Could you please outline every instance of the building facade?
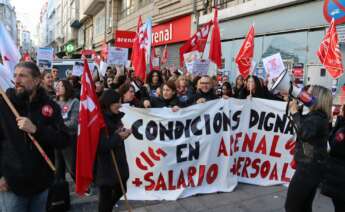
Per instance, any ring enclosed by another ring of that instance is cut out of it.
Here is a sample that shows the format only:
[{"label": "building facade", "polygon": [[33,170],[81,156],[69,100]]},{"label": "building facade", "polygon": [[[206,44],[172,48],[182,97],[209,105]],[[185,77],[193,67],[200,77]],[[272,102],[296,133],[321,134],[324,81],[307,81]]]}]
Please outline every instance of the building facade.
[{"label": "building facade", "polygon": [[38,47],[47,47],[49,44],[49,39],[48,37],[49,33],[49,29],[48,25],[49,21],[48,16],[48,2],[45,2],[41,8],[40,17],[38,29]]},{"label": "building facade", "polygon": [[9,0],[0,0],[0,22],[2,22],[8,31],[12,38],[15,43],[17,39],[16,19],[16,15],[15,8],[11,5]]}]

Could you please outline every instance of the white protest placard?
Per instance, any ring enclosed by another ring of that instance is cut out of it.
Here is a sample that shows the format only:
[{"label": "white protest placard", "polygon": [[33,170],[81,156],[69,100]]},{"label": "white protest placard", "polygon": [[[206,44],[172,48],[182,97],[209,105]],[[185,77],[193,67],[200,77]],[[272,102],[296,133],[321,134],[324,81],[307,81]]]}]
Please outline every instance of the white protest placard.
[{"label": "white protest placard", "polygon": [[126,48],[124,48],[110,47],[108,53],[108,58],[107,63],[110,65],[126,65],[128,60],[128,49]]},{"label": "white protest placard", "polygon": [[100,67],[99,72],[103,78],[105,75],[107,70],[108,64],[102,60],[100,62]]},{"label": "white protest placard", "polygon": [[174,200],[200,193],[227,192],[233,191],[239,182],[264,186],[288,183],[294,173],[294,169],[291,164],[295,142],[295,137],[292,123],[285,115],[286,102],[281,102],[255,98],[243,100],[231,98],[226,100],[215,100],[181,109],[177,112],[172,112],[170,108],[160,108],[146,109],[123,106],[121,110],[125,113],[123,123],[126,128],[132,129],[132,133],[125,141],[126,155],[130,174],[127,184],[127,191],[128,199],[135,200]]},{"label": "white protest placard", "polygon": [[51,69],[52,67],[52,63],[54,56],[54,49],[52,48],[38,48],[37,51],[37,64],[40,68],[47,69]]},{"label": "white protest placard", "polygon": [[269,78],[272,79],[278,77],[285,68],[282,58],[280,54],[281,53],[277,53],[277,54],[272,55],[263,59],[263,64],[267,73],[269,74]]},{"label": "white protest placard", "polygon": [[207,59],[203,60],[197,60],[193,62],[193,66],[192,70],[193,69],[192,73],[194,76],[201,75],[199,76],[206,75],[208,74],[209,67],[210,65],[210,61]]},{"label": "white protest placard", "polygon": [[202,59],[201,58],[201,53],[197,51],[192,51],[187,53],[186,53],[183,55],[185,64],[186,66],[187,71],[190,73],[194,72],[193,71],[193,65],[194,61]]},{"label": "white protest placard", "polygon": [[72,76],[76,76],[80,77],[82,75],[84,66],[82,62],[75,62],[75,63],[72,70]]}]

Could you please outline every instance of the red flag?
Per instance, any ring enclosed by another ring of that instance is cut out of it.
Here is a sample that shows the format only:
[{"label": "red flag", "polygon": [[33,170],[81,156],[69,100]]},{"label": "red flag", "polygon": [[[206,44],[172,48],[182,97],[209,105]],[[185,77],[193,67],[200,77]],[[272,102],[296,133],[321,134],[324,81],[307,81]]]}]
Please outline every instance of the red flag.
[{"label": "red flag", "polygon": [[334,19],[333,19],[329,28],[323,40],[322,41],[318,51],[317,54],[321,62],[326,69],[329,73],[334,79],[339,78],[343,73],[343,67],[342,62],[341,53],[339,48],[338,37],[335,24]]},{"label": "red flag", "polygon": [[218,11],[216,7],[215,9],[213,23],[214,24],[213,27],[211,39],[209,55],[209,59],[214,62],[217,66],[219,68],[221,68],[222,64],[222,54],[221,45],[220,30],[218,22]]},{"label": "red flag", "polygon": [[245,40],[242,45],[242,46],[236,58],[236,62],[240,73],[244,78],[245,79],[249,76],[251,67],[252,66],[252,62],[254,51],[254,37],[255,35],[254,26],[252,25],[247,35]]},{"label": "red flag", "polygon": [[100,130],[105,127],[105,124],[98,100],[96,95],[92,78],[89,68],[87,60],[85,58],[84,63],[84,70],[82,75],[81,84],[82,84],[80,98],[80,105],[77,147],[76,170],[76,192],[81,195],[85,193],[93,179],[93,171],[94,163],[96,155],[97,148],[99,141]]},{"label": "red flag", "polygon": [[146,73],[146,67],[145,50],[145,46],[144,42],[148,35],[147,36],[146,30],[144,33],[143,24],[141,18],[141,16],[139,16],[137,28],[137,33],[135,38],[134,39],[132,51],[132,58],[131,56],[133,66],[134,68],[134,75],[145,81]]},{"label": "red flag", "polygon": [[184,61],[183,54],[193,51],[197,50],[195,51],[203,52],[205,48],[206,44],[210,29],[213,23],[212,20],[200,27],[197,31],[180,49],[180,65],[181,67],[184,65]]},{"label": "red flag", "polygon": [[161,62],[162,64],[166,64],[168,60],[168,54],[167,45],[165,45],[165,46],[162,53]]}]

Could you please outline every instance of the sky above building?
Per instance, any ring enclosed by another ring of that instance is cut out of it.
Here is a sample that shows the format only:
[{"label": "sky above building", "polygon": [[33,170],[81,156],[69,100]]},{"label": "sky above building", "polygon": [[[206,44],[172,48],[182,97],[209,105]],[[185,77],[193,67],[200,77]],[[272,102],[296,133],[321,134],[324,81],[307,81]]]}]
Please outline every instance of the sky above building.
[{"label": "sky above building", "polygon": [[38,36],[37,35],[37,26],[39,22],[40,14],[41,9],[43,5],[47,0],[10,0],[12,7],[13,5],[16,9],[17,20],[21,21],[26,29],[30,31],[31,37],[35,42],[35,40]]}]

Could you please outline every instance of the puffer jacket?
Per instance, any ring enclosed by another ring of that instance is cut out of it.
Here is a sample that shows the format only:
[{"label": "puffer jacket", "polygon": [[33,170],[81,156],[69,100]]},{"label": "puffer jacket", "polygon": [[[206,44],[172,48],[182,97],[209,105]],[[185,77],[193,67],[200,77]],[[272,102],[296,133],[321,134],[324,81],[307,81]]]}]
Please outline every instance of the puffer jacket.
[{"label": "puffer jacket", "polygon": [[297,129],[297,142],[296,142],[294,158],[297,163],[320,163],[324,162],[327,157],[327,142],[329,134],[329,121],[327,116],[324,112],[318,111],[312,111],[307,114],[302,116],[299,112],[292,115],[293,120]]}]

